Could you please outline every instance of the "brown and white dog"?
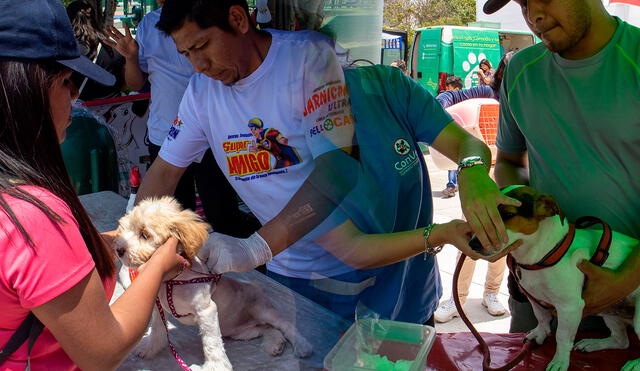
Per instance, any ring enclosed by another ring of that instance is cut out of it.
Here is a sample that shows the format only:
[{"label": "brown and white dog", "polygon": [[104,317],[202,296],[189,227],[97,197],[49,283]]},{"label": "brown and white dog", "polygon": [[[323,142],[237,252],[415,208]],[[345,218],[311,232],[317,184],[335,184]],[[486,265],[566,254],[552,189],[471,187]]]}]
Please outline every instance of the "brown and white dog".
[{"label": "brown and white dog", "polygon": [[[219,281],[215,280],[171,286],[170,282],[160,285],[159,298],[164,311],[180,315],[178,321],[187,325],[197,325],[201,332],[205,361],[204,365],[191,367],[209,370],[231,370],[232,366],[224,350],[222,336],[240,340],[248,340],[262,336],[264,350],[274,356],[283,352],[287,339],[292,343],[296,357],[308,357],[312,352],[312,347],[291,322],[284,320],[263,293],[259,287],[222,276]],[[120,219],[114,246],[117,254],[123,265],[119,277],[124,286],[130,284],[128,268],[136,269],[150,258],[154,251],[172,235],[180,241],[179,248],[182,254],[191,260],[192,268],[183,272],[171,281],[187,281],[198,280],[209,275],[206,265],[197,258],[197,251],[207,242],[209,225],[203,222],[197,214],[189,210],[184,210],[173,198],[164,197],[143,201]],[[150,334],[144,337],[134,352],[142,358],[151,357],[168,345],[166,330],[158,310],[153,310]]]},{"label": "brown and white dog", "polygon": [[[546,370],[567,370],[570,362],[570,353],[572,349],[588,352],[607,349],[624,349],[630,346],[626,331],[627,325],[632,325],[636,333],[640,336],[640,288],[621,302],[599,314],[611,331],[611,336],[603,339],[584,339],[574,344],[574,339],[581,320],[584,306],[582,292],[585,276],[576,266],[584,259],[592,259],[603,234],[603,229],[575,229],[575,235],[565,254],[556,256],[557,264],[539,269],[538,263],[551,258],[548,254],[557,247],[561,246],[566,236],[570,234],[570,224],[566,221],[556,201],[550,195],[540,194],[533,188],[525,186],[512,186],[503,189],[503,193],[522,202],[520,207],[500,205],[498,209],[507,229],[509,240],[507,246],[519,239],[524,243],[510,254],[517,263],[513,266],[522,288],[536,300],[531,300],[538,325],[525,337],[541,345],[550,332],[551,312],[543,306],[547,303],[556,309],[558,320],[556,335],[557,346],[555,355]],[[634,248],[638,248],[639,241],[635,239],[617,232],[611,232],[611,243],[608,257],[602,266],[613,269],[621,265]],[[622,370],[640,370],[640,359],[628,362]]]}]

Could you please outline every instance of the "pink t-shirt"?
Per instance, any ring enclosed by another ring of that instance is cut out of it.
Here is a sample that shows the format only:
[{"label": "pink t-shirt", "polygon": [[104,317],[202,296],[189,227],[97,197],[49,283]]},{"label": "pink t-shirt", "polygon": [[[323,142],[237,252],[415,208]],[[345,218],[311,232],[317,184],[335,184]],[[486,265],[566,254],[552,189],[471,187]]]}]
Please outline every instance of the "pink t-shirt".
[{"label": "pink t-shirt", "polygon": [[[69,208],[63,201],[48,191],[37,187],[26,186],[22,188],[46,204],[66,222],[59,224],[52,221],[36,207],[27,202],[3,195],[11,209],[31,238],[35,247],[30,246],[5,212],[0,210],[0,309],[0,349],[5,344],[30,311],[30,309],[44,304],[73,287],[93,270],[95,265],[80,233],[78,225]],[[31,353],[31,370],[69,370],[78,369],[46,327],[35,343]],[[24,370],[27,357],[27,341],[0,366],[0,370]],[[115,283],[115,278],[103,282],[108,297],[112,296]]]}]

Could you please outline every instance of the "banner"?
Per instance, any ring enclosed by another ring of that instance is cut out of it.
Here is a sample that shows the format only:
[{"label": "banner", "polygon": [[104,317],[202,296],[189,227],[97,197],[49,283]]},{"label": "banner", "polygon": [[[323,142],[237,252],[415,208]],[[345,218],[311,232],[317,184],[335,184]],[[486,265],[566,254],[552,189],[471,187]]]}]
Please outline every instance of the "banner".
[{"label": "banner", "polygon": [[453,69],[454,75],[462,78],[464,87],[469,88],[478,84],[477,72],[479,68],[480,61],[484,59],[488,59],[495,70],[501,58],[499,36],[497,31],[493,32],[459,29],[452,29],[453,36],[454,64]]},{"label": "banner", "polygon": [[147,128],[148,113],[150,93],[139,94],[107,99],[84,102],[83,105],[89,109],[103,124],[107,126],[115,143],[118,161],[118,169],[119,173],[118,186],[118,193],[128,198],[130,193],[129,174],[132,166],[138,166],[142,178],[145,174],[150,162],[148,147],[149,142]]}]

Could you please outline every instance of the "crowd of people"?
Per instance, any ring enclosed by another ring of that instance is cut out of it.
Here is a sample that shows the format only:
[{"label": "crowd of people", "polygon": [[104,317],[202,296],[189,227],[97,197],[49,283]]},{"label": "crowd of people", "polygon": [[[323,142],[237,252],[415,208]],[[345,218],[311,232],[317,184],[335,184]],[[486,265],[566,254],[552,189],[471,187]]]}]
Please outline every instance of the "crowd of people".
[{"label": "crowd of people", "polygon": [[[501,103],[494,181],[489,175],[492,160],[489,147],[456,124],[444,107],[477,93],[451,90],[436,98],[398,67],[372,66],[343,70],[336,56],[333,39],[313,31],[285,31],[256,27],[246,1],[167,0],[142,21],[136,38],[113,28],[99,30],[91,8],[80,1],[67,13],[59,0],[7,1],[0,16],[0,81],[5,93],[0,101],[2,122],[0,141],[0,302],[6,313],[0,320],[0,346],[21,335],[29,339],[30,323],[42,323],[43,333],[30,332],[35,343],[1,351],[0,364],[7,369],[40,368],[59,369],[116,368],[144,334],[161,282],[174,277],[190,263],[177,253],[178,240],[171,238],[154,253],[127,290],[110,305],[115,283],[112,233],[98,233],[70,183],[60,150],[71,115],[71,105],[81,93],[95,92],[94,83],[139,91],[149,81],[153,103],[148,126],[155,158],[140,187],[137,200],[175,194],[190,208],[194,185],[216,208],[206,215],[215,226],[207,248],[199,254],[213,273],[244,272],[266,264],[266,275],[350,321],[364,309],[385,319],[433,325],[442,291],[436,255],[449,243],[463,254],[497,264],[521,242],[506,246],[507,234],[497,206],[520,206],[520,202],[503,195],[498,187],[525,183],[554,196],[571,222],[581,215],[594,215],[608,221],[613,229],[638,238],[640,233],[637,129],[640,83],[640,30],[607,13],[600,0],[513,0],[522,7],[526,23],[543,42],[505,58],[496,71],[483,59],[478,75],[481,88]],[[579,266],[587,276],[584,296],[586,314],[593,314],[626,296],[640,285],[640,252],[638,248],[618,270],[606,270],[583,261]],[[427,143],[458,164],[456,191],[466,220],[434,223],[429,171],[417,143]],[[535,325],[530,304],[514,284],[510,284],[511,331],[528,331]],[[236,192],[258,220],[249,222],[238,210]],[[483,10],[491,14],[510,0],[488,0]],[[99,67],[101,57],[118,61],[112,74]],[[491,276],[484,291],[487,305],[496,289]],[[474,235],[484,248],[477,253],[468,244]],[[188,179],[190,191],[179,191],[183,180]]]}]

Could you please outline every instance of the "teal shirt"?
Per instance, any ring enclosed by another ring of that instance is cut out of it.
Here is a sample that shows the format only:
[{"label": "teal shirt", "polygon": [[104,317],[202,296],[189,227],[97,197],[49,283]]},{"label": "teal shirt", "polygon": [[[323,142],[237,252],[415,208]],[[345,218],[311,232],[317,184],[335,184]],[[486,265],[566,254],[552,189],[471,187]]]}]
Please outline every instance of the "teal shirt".
[{"label": "teal shirt", "polygon": [[[350,91],[351,105],[356,122],[356,134],[361,162],[358,184],[353,191],[341,205],[340,210],[350,218],[359,229],[366,233],[373,234],[406,231],[427,226],[432,220],[433,212],[431,191],[428,173],[418,142],[432,143],[444,127],[453,120],[428,91],[404,74],[397,68],[379,65],[345,71],[345,78]],[[437,263],[434,258],[421,255],[386,267],[362,272],[376,276],[376,283],[361,294],[361,300],[367,307],[388,318],[401,321],[421,323],[428,319],[437,307],[442,291]]]},{"label": "teal shirt", "polygon": [[618,26],[610,42],[594,56],[580,60],[567,60],[550,51],[541,43],[521,51],[514,56],[505,72],[501,94],[500,122],[496,146],[502,151],[510,153],[528,152],[530,175],[530,184],[541,192],[551,194],[571,221],[585,215],[597,216],[608,222],[614,230],[640,238],[640,29],[618,20]]}]

